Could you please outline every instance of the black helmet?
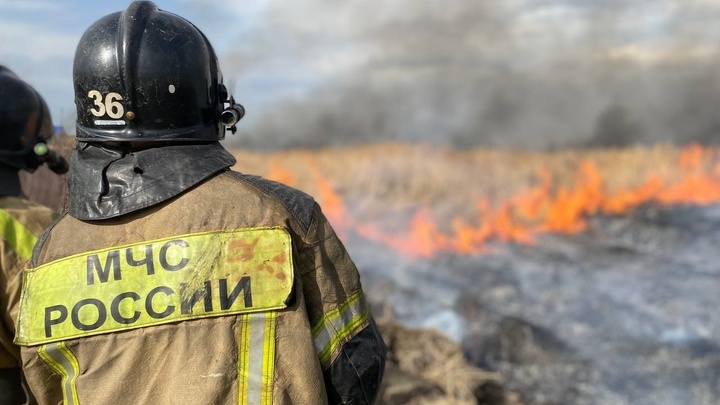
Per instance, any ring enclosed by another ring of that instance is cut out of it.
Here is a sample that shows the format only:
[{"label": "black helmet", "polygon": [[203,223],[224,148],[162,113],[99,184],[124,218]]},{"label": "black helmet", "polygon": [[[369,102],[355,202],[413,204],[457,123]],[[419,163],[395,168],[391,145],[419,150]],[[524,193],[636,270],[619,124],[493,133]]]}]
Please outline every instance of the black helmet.
[{"label": "black helmet", "polygon": [[33,150],[38,144],[44,145],[53,135],[53,126],[48,106],[44,100],[34,88],[22,80],[6,67],[0,65],[0,163],[19,169],[34,170],[45,161]]},{"label": "black helmet", "polygon": [[244,114],[242,107],[234,104],[222,82],[222,77],[215,52],[204,34],[190,22],[179,16],[159,9],[151,1],[134,1],[125,11],[113,13],[98,20],[86,30],[78,44],[74,58],[73,76],[77,114],[77,140],[85,142],[126,141],[216,141],[224,138],[226,126],[235,132],[235,124]]}]

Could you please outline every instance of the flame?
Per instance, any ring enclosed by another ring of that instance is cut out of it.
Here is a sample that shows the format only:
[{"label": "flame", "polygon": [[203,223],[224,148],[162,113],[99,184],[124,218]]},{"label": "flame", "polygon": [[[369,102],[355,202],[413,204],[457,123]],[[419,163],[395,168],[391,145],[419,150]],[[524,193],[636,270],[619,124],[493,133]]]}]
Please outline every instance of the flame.
[{"label": "flame", "polygon": [[355,222],[349,214],[345,204],[342,198],[335,190],[333,186],[327,179],[322,176],[316,161],[307,156],[305,159],[314,179],[318,193],[318,197],[322,202],[323,210],[330,223],[333,224],[338,234],[342,239],[346,239],[348,235],[348,231],[355,226]]},{"label": "flame", "polygon": [[356,230],[357,234],[367,239],[383,243],[402,254],[427,258],[432,257],[442,250],[446,250],[448,243],[448,238],[438,228],[435,222],[433,221],[427,208],[424,208],[417,211],[410,221],[409,228],[406,236],[399,236],[383,232],[377,225],[371,224],[364,224],[357,227]]},{"label": "flame", "polygon": [[[343,239],[352,234],[387,246],[404,255],[427,258],[446,252],[461,254],[483,254],[491,241],[532,245],[540,234],[547,233],[575,234],[587,230],[589,217],[596,214],[620,215],[647,203],[667,205],[687,204],[706,205],[720,202],[720,162],[711,167],[713,157],[710,151],[692,143],[681,150],[676,163],[675,177],[665,178],[651,173],[639,186],[608,192],[603,174],[596,163],[591,160],[584,160],[578,165],[572,185],[564,187],[555,187],[552,175],[543,168],[537,172],[538,184],[496,205],[483,198],[475,202],[476,215],[471,218],[455,217],[447,224],[442,224],[433,216],[430,207],[421,207],[413,214],[404,228],[389,230],[378,224],[360,222],[353,218],[344,200],[329,180],[323,177],[316,161],[308,155],[305,160],[312,175],[319,200],[327,217]],[[267,177],[293,186],[294,177],[278,162],[274,162]]]},{"label": "flame", "polygon": [[266,176],[268,179],[289,185],[295,184],[295,176],[281,163],[279,159],[275,158],[270,160],[269,163],[270,169]]}]

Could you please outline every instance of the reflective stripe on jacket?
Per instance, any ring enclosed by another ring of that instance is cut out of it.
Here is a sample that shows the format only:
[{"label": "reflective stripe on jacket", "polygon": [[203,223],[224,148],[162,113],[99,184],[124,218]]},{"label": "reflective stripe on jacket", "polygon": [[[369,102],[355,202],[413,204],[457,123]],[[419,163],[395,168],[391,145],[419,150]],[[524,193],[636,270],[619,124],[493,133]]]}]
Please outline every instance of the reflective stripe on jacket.
[{"label": "reflective stripe on jacket", "polygon": [[[23,367],[28,383],[40,404],[317,404],[336,403],[369,404],[374,401],[384,369],[385,348],[364,299],[357,269],[316,203],[308,195],[278,183],[227,171],[164,203],[111,219],[99,221],[80,221],[66,215],[42,236],[34,258],[35,269],[29,273],[20,316]],[[280,238],[288,237],[287,255],[267,238]],[[52,289],[50,271],[62,286],[77,286],[69,289]],[[55,294],[57,302],[47,299]]]}]

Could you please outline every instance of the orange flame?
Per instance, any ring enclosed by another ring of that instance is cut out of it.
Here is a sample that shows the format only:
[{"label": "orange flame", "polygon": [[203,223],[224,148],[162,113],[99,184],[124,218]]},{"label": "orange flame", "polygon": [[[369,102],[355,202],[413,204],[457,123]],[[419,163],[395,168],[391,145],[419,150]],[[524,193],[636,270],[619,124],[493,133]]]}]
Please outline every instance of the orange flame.
[{"label": "orange flame", "polygon": [[[587,160],[580,163],[572,186],[553,189],[553,176],[546,170],[539,170],[537,175],[540,180],[537,185],[495,206],[483,199],[476,202],[477,216],[472,220],[456,217],[446,226],[440,226],[428,207],[418,208],[405,229],[388,231],[378,224],[361,223],[353,218],[342,198],[329,181],[322,176],[316,162],[308,157],[307,162],[315,182],[318,198],[326,215],[342,238],[351,233],[385,245],[405,255],[429,258],[441,253],[478,254],[486,251],[488,243],[494,241],[509,243],[532,244],[540,234],[550,232],[572,234],[584,231],[588,228],[587,217],[597,214],[618,215],[649,202],[667,205],[684,204],[705,205],[720,202],[720,163],[709,169],[705,163],[711,159],[709,152],[698,145],[689,145],[681,151],[677,164],[678,178],[664,179],[656,175],[649,175],[643,183],[636,187],[607,192],[602,173],[593,161]],[[276,163],[267,177],[292,185],[293,176]]]},{"label": "orange flame", "polygon": [[347,234],[348,230],[354,227],[355,223],[349,214],[341,196],[337,193],[332,185],[327,179],[322,176],[316,161],[306,157],[306,161],[314,179],[318,192],[318,198],[322,203],[323,211],[330,222],[335,228],[341,238],[347,238]]},{"label": "orange flame", "polygon": [[272,159],[269,164],[270,165],[270,169],[266,176],[268,179],[289,185],[295,184],[295,178],[292,172],[285,168],[285,166],[276,159]]}]

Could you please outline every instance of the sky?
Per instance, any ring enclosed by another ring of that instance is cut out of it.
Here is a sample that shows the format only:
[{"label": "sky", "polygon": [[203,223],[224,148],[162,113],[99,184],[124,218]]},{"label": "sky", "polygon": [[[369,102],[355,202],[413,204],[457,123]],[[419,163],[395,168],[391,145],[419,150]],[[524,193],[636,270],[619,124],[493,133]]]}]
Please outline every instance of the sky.
[{"label": "sky", "polygon": [[[720,27],[720,0],[308,0],[298,1],[266,0],[219,2],[212,0],[157,0],[158,7],[188,19],[202,30],[216,49],[227,86],[248,111],[237,135],[228,135],[227,143],[255,148],[321,147],[385,141],[426,142],[461,147],[487,146],[538,149],[585,146],[620,146],[633,143],[715,141],[720,125]],[[34,86],[45,98],[55,119],[72,132],[74,113],[72,86],[72,60],[77,42],[86,28],[101,16],[127,8],[129,1],[29,0],[0,0],[0,61]]]},{"label": "sky", "polygon": [[[106,1],[56,0],[0,0],[0,64],[4,64],[32,85],[43,95],[51,109],[53,116],[67,127],[73,125],[75,107],[73,103],[72,69],[73,59],[77,44],[84,31],[94,22],[105,15],[125,9],[130,2],[114,0]],[[242,37],[244,31],[252,26],[263,0],[247,2],[246,7],[220,6],[214,1],[154,1],[158,7],[185,17],[197,25],[207,35],[218,52],[227,52],[233,48],[232,38]],[[262,87],[262,83],[249,82],[248,87]]]}]

